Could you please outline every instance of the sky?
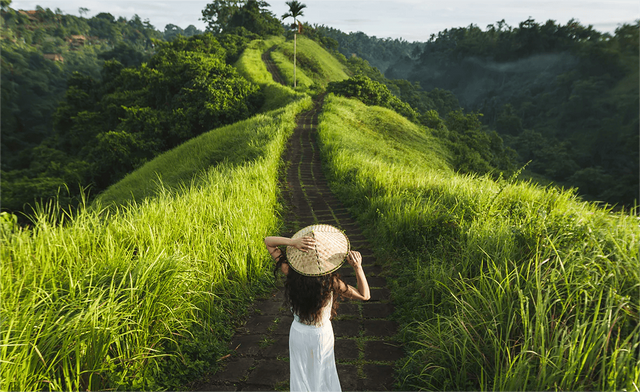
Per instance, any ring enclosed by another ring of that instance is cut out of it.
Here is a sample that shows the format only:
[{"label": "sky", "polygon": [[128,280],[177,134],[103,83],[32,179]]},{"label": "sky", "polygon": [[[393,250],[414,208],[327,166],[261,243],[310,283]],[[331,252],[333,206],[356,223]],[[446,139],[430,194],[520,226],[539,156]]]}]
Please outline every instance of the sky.
[{"label": "sky", "polygon": [[[624,23],[631,23],[640,18],[640,1],[634,0],[437,0],[301,0],[307,7],[301,20],[314,24],[330,26],[346,32],[361,31],[370,36],[381,38],[401,38],[408,41],[427,41],[431,35],[448,28],[468,26],[473,23],[484,30],[486,26],[504,18],[508,25],[517,27],[519,23],[531,17],[541,24],[551,19],[563,25],[573,18],[585,25],[592,25],[597,31],[614,33],[616,28]],[[103,12],[109,12],[117,18],[121,16],[130,19],[135,13],[143,20],[148,19],[154,27],[162,32],[167,24],[172,24],[185,28],[191,24],[205,31],[201,13],[209,1],[177,0],[14,0],[10,6],[15,9],[33,10],[37,5],[54,10],[59,7],[65,14],[79,15],[78,9],[82,7],[89,8],[88,17]],[[284,0],[267,0],[273,13],[279,17],[288,10]]]}]

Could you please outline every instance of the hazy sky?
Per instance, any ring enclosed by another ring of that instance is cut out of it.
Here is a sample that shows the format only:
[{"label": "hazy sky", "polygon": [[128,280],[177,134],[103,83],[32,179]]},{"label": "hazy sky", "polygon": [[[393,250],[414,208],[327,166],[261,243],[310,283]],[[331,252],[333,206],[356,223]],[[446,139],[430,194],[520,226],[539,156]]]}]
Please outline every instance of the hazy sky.
[{"label": "hazy sky", "polygon": [[[530,17],[541,23],[551,19],[564,25],[573,17],[585,25],[592,24],[597,31],[613,33],[616,27],[624,23],[631,23],[640,18],[640,0],[487,0],[483,1],[471,0],[394,0],[390,1],[368,0],[301,0],[307,7],[301,20],[314,24],[323,24],[348,32],[362,31],[370,36],[400,38],[410,41],[427,41],[431,35],[447,28],[467,26],[473,23],[484,30],[488,25],[504,18],[509,25],[514,26]],[[129,19],[136,13],[144,20],[148,19],[158,30],[163,31],[166,24],[172,23],[184,28],[191,24],[202,30],[206,28],[201,19],[201,12],[209,1],[179,0],[42,0],[37,1],[23,0],[14,0],[10,6],[15,9],[33,10],[37,5],[54,10],[59,7],[64,13],[78,15],[79,7],[89,8],[88,17],[103,12],[108,12],[117,17],[123,16]],[[285,0],[267,0],[277,17],[286,12]]]}]

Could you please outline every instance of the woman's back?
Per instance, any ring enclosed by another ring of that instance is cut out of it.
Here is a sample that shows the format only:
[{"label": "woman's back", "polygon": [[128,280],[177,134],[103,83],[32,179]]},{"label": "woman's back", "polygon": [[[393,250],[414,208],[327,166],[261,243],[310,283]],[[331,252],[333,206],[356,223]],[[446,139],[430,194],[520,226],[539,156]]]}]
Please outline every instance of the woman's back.
[{"label": "woman's back", "polygon": [[319,321],[314,324],[303,322],[297,314],[292,310],[295,321],[305,325],[312,325],[318,327],[323,326],[330,322],[331,315],[333,304],[333,293],[331,293],[326,303],[321,309],[321,313],[319,319]]}]

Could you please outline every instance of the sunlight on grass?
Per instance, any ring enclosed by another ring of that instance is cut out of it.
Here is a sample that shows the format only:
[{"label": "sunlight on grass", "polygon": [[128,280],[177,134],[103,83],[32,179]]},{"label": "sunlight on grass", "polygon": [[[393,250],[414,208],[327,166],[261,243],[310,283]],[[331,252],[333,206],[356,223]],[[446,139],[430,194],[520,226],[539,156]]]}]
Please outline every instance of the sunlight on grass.
[{"label": "sunlight on grass", "polygon": [[[252,297],[272,286],[270,263],[261,239],[277,231],[280,224],[277,180],[282,150],[295,125],[295,115],[311,105],[308,97],[267,115],[260,115],[241,123],[215,130],[158,158],[106,193],[93,208],[84,208],[69,218],[53,204],[40,210],[31,228],[2,227],[2,340],[0,344],[0,374],[5,390],[179,389],[211,368],[227,349],[226,342],[233,332],[232,321],[244,312]],[[156,186],[152,197],[129,198],[136,185],[148,189],[157,176],[171,184]]]},{"label": "sunlight on grass", "polygon": [[[315,85],[320,86],[326,86],[329,82],[336,81],[340,81],[348,78],[347,74],[348,70],[340,62],[317,43],[315,41],[299,35],[297,39],[297,82],[298,88],[303,90],[311,88]],[[288,85],[293,85],[293,40],[288,40],[284,42],[278,42],[275,48],[271,55],[272,60],[276,63],[281,75]]]},{"label": "sunlight on grass", "polygon": [[426,129],[420,129],[391,112],[330,95],[320,118],[319,135],[322,154],[328,164],[331,187],[359,220],[392,277],[392,292],[397,317],[403,326],[401,335],[407,351],[407,359],[398,365],[400,390],[551,390],[635,390],[640,383],[640,329],[638,321],[640,278],[638,216],[612,212],[579,200],[573,192],[535,186],[530,183],[453,173],[447,166],[448,154]]}]

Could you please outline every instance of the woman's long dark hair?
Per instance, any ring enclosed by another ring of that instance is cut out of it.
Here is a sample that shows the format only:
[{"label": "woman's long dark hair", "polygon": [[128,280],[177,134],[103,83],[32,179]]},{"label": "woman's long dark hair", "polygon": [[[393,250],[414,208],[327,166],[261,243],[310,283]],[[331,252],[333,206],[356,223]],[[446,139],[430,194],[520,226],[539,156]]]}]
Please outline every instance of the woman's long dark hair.
[{"label": "woman's long dark hair", "polygon": [[[337,289],[340,279],[340,275],[336,272],[330,274],[319,276],[306,276],[302,275],[289,266],[289,272],[285,284],[285,300],[302,322],[308,324],[315,324],[321,321],[322,309],[331,298],[331,293],[333,293],[333,301],[332,305],[331,318],[335,317],[338,306],[338,297],[344,293]],[[281,252],[281,256],[277,260],[274,272],[274,276],[279,271],[283,263],[288,263],[285,252]]]}]

